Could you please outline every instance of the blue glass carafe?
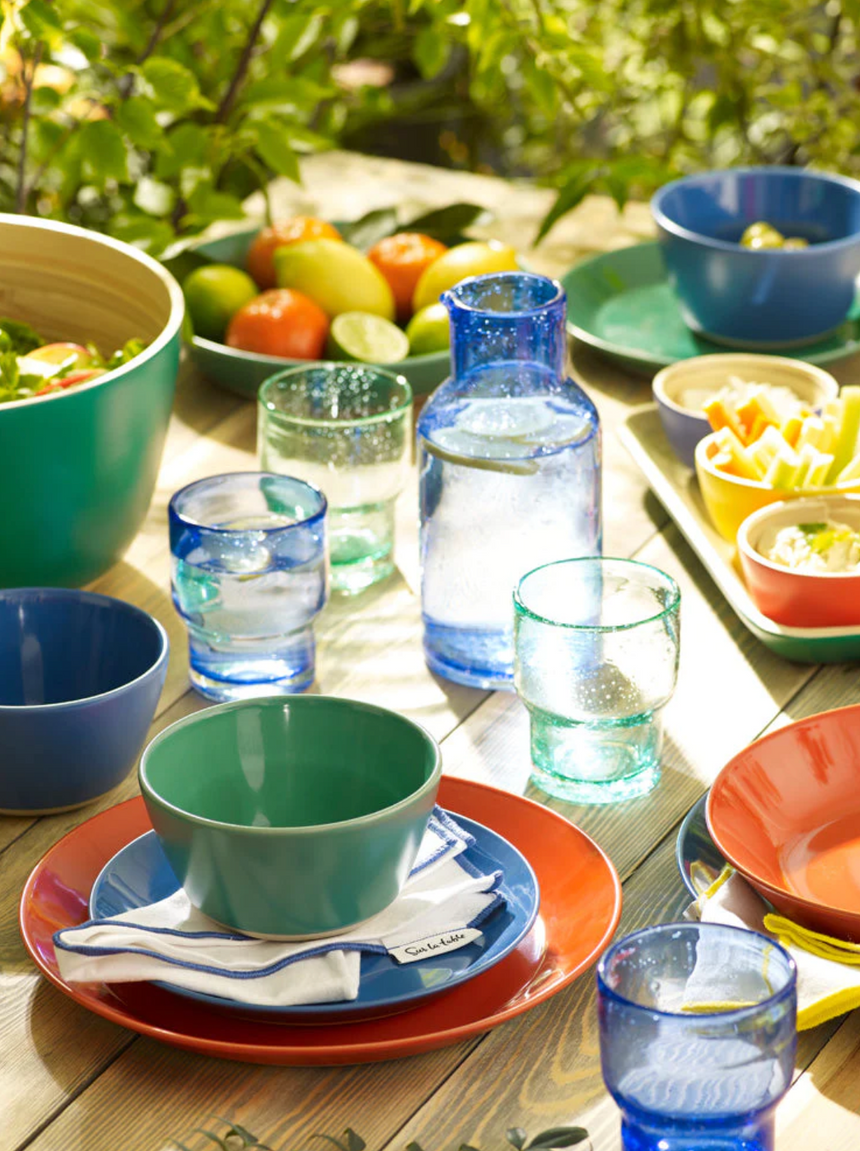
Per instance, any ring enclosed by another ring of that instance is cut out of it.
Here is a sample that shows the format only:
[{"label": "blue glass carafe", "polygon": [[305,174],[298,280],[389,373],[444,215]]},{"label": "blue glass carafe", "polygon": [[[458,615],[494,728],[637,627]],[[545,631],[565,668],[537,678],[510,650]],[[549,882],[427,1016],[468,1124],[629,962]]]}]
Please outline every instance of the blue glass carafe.
[{"label": "blue glass carafe", "polygon": [[452,681],[482,688],[513,687],[513,588],[526,571],[553,560],[601,553],[601,452],[599,419],[594,405],[581,388],[565,375],[566,296],[557,281],[518,271],[467,278],[441,297],[450,314],[452,374],[430,397],[417,423],[420,476],[420,555],[425,658],[431,670]]}]

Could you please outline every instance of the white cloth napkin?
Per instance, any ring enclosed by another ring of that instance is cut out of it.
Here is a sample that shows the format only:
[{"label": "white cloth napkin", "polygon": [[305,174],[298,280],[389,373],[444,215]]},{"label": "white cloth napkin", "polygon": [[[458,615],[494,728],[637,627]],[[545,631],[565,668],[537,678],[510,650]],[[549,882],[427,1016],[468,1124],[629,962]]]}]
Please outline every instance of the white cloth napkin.
[{"label": "white cloth napkin", "polygon": [[191,905],[182,889],[161,902],[126,912],[114,918],[90,921],[55,933],[54,943],[61,976],[68,982],[127,982],[160,980],[180,987],[253,1005],[278,1007],[354,1000],[358,996],[361,952],[392,953],[398,962],[407,962],[463,947],[480,935],[479,925],[505,901],[498,889],[503,873],[479,874],[462,855],[475,840],[438,807],[432,815],[414,867],[398,899],[375,917],[339,936],[297,943],[264,941],[224,931]]},{"label": "white cloth napkin", "polygon": [[[741,875],[728,868],[687,911],[687,916],[693,919],[748,928],[777,939],[793,958],[797,967],[798,1029],[805,1030],[860,1006],[860,967],[826,958],[800,946],[779,929],[786,921],[771,914],[767,904]],[[701,976],[698,991],[691,978],[687,995],[713,1001],[721,1001],[719,963],[709,964],[709,970],[697,974]],[[802,928],[793,931],[794,940],[809,935],[811,947],[815,945],[813,934]],[[726,955],[725,962],[730,968],[731,958]]]}]

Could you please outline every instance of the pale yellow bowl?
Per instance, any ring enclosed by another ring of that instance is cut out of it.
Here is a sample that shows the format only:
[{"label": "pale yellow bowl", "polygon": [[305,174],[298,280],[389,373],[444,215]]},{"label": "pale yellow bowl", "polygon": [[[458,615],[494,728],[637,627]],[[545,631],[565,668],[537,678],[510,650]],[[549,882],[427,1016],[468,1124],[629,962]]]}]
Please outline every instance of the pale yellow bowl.
[{"label": "pale yellow bowl", "polygon": [[747,480],[725,473],[714,466],[707,456],[707,448],[714,439],[715,432],[699,441],[695,453],[696,474],[705,507],[717,531],[726,539],[734,544],[740,524],[752,513],[769,504],[784,500],[840,494],[860,493],[860,478],[829,486],[792,489],[779,489],[763,482]]}]

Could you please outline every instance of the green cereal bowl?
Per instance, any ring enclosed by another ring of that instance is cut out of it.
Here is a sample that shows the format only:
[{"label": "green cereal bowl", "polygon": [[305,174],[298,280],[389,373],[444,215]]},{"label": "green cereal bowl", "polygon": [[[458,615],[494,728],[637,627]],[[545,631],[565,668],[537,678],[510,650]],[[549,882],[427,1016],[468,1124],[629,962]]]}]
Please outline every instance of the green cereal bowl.
[{"label": "green cereal bowl", "polygon": [[0,587],[77,587],[98,577],[119,559],[143,523],[155,485],[175,388],[185,303],[179,285],[161,265],[131,245],[67,224],[25,216],[0,215],[0,316],[26,321],[49,341],[93,342],[107,355],[136,335],[148,344],[145,350],[120,368],[56,395],[0,404],[0,488],[5,494],[0,522]]},{"label": "green cereal bowl", "polygon": [[419,726],[389,710],[343,699],[313,696],[250,700],[214,707],[180,720],[154,738],[142,755],[138,777],[148,813],[168,860],[193,905],[220,924],[253,936],[291,939],[313,938],[339,933],[375,915],[396,899],[413,865],[433,807],[441,778],[441,755],[436,741]]},{"label": "green cereal bowl", "polygon": [[[263,355],[231,348],[224,344],[193,335],[189,347],[191,360],[199,370],[220,386],[249,399],[255,399],[260,385],[272,375],[289,367],[303,365],[309,361]],[[450,355],[448,351],[417,356],[392,364],[378,365],[407,378],[415,396],[429,395],[450,373]],[[261,228],[257,225],[196,246],[193,250],[218,263],[229,264],[244,269],[248,247]]]}]

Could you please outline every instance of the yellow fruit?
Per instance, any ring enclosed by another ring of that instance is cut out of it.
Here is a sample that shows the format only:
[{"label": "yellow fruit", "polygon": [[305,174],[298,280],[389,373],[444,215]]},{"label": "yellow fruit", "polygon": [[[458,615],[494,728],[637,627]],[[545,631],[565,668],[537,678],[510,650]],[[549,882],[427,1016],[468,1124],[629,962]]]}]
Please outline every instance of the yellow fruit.
[{"label": "yellow fruit", "polygon": [[360,312],[373,314],[394,321],[395,303],[390,286],[379,270],[358,250],[341,241],[327,238],[318,238],[289,245],[276,250],[273,257],[278,286],[298,291],[311,299],[331,318],[345,312]]},{"label": "yellow fruit", "polygon": [[518,266],[514,249],[497,241],[483,242],[469,242],[452,247],[427,267],[418,281],[413,299],[414,312],[437,302],[441,294],[466,278],[477,275],[517,270]]}]

